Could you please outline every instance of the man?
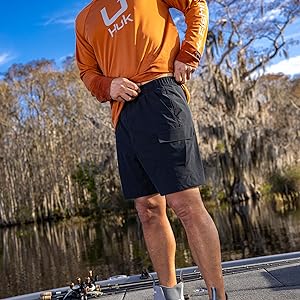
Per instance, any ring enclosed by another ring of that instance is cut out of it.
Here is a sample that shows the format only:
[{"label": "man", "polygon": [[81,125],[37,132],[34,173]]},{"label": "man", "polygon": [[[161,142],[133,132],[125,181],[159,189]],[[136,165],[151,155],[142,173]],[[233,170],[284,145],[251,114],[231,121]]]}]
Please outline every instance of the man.
[{"label": "man", "polygon": [[[80,12],[76,20],[76,56],[81,78],[89,91],[101,102],[110,101],[112,110],[112,119],[116,132],[116,139],[119,169],[124,196],[135,200],[136,207],[143,229],[144,237],[151,260],[159,278],[160,285],[155,287],[154,299],[183,300],[183,283],[176,283],[175,264],[175,240],[166,213],[167,204],[172,209],[183,223],[194,259],[203,274],[211,299],[226,300],[221,267],[220,246],[217,230],[202,202],[198,186],[204,183],[203,169],[190,111],[187,102],[187,91],[183,85],[198,65],[206,40],[208,24],[208,9],[205,0],[94,0]],[[184,12],[187,28],[181,48],[177,30],[168,11],[172,7]],[[214,295],[215,288],[218,295]]]}]

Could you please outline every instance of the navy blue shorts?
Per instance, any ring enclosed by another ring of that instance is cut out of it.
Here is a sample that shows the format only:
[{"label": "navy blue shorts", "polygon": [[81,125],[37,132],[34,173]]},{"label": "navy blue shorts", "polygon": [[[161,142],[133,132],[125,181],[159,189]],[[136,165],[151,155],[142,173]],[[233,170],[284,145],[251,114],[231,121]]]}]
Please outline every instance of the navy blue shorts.
[{"label": "navy blue shorts", "polygon": [[162,195],[173,193],[204,184],[204,171],[193,124],[191,113],[187,103],[185,94],[181,86],[177,84],[173,77],[164,77],[152,81],[142,86],[140,95],[134,100],[130,102],[126,102],[121,114],[116,130],[116,140],[119,170],[124,196],[129,199],[158,193]]}]

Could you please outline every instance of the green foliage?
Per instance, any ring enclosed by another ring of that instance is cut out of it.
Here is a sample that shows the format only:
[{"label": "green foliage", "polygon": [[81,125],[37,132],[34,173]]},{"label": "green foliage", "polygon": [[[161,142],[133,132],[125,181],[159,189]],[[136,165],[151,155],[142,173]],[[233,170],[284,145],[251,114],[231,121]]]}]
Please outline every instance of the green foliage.
[{"label": "green foliage", "polygon": [[202,199],[207,202],[215,202],[216,204],[216,199],[223,203],[223,202],[225,203],[227,199],[226,193],[224,190],[220,190],[216,192],[215,192],[213,187],[210,185],[204,185],[200,187],[200,191]]},{"label": "green foliage", "polygon": [[217,199],[218,199],[222,202],[226,202],[227,198],[226,193],[224,190],[222,190],[218,192],[217,195]]},{"label": "green foliage", "polygon": [[97,208],[98,197],[97,193],[96,180],[96,176],[99,175],[99,168],[97,168],[97,166],[90,163],[84,163],[86,164],[79,165],[77,169],[72,176],[72,178],[82,189],[86,189],[88,192],[89,196],[88,203],[83,202],[83,204],[81,208],[80,209],[80,214],[87,215],[92,211],[92,210]]},{"label": "green foliage", "polygon": [[216,146],[216,150],[220,153],[224,153],[225,151],[225,146],[224,142],[218,142]]},{"label": "green foliage", "polygon": [[272,192],[272,185],[268,182],[263,183],[260,187],[259,190],[262,196],[265,200],[272,200],[272,196],[271,198]]},{"label": "green foliage", "polygon": [[[79,208],[79,215],[84,216],[92,216],[90,215],[98,216],[103,214],[103,210],[108,213],[117,209],[122,212],[122,209],[126,210],[127,206],[127,202],[123,201],[120,196],[120,191],[115,184],[115,179],[113,175],[107,171],[102,170],[101,165],[90,162],[86,162],[86,163],[79,165],[73,174],[72,179],[78,184],[82,191],[81,196],[82,198],[81,205]],[[83,192],[84,190],[88,192],[88,198],[86,198],[86,193]]]},{"label": "green foliage", "polygon": [[79,166],[77,170],[75,172],[72,177],[80,186],[85,188],[89,191],[91,198],[90,198],[92,203],[95,203],[97,198],[96,187],[95,181],[95,177],[98,173],[98,171],[95,165],[86,164],[82,164],[84,165]]},{"label": "green foliage", "polygon": [[300,191],[300,166],[296,164],[296,166],[289,167],[281,171],[276,171],[270,176],[269,181],[270,187],[270,192],[274,193],[285,194],[285,195],[293,193],[299,193]]},{"label": "green foliage", "polygon": [[200,187],[200,191],[203,201],[208,201],[212,199],[213,190],[211,186],[209,185],[204,185]]}]

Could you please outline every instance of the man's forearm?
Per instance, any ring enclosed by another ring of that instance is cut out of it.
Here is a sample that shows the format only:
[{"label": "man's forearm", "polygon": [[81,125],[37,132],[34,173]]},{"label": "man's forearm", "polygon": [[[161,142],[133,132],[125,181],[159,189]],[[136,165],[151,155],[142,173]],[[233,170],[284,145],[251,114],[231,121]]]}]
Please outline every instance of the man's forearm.
[{"label": "man's forearm", "polygon": [[96,97],[98,101],[103,102],[111,100],[110,91],[110,89],[111,83],[114,78],[103,76],[105,75],[101,75],[89,74],[88,73],[84,75],[81,78],[88,90],[91,92],[92,96]]},{"label": "man's forearm", "polygon": [[205,0],[163,0],[171,6],[176,8],[180,10],[184,13],[187,28],[184,40],[180,51],[176,59],[194,68],[198,67],[199,62],[204,50],[207,36],[208,28],[209,13],[207,4]]}]

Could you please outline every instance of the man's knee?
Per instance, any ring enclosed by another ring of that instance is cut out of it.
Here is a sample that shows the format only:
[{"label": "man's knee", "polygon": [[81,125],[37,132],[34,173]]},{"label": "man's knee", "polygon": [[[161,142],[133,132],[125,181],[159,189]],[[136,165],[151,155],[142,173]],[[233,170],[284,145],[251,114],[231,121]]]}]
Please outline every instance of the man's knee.
[{"label": "man's knee", "polygon": [[194,216],[199,217],[205,209],[204,205],[203,205],[200,194],[198,189],[191,189],[172,194],[166,196],[168,206],[174,211],[177,216],[182,222],[186,223],[192,220]]},{"label": "man's knee", "polygon": [[135,206],[140,220],[142,224],[148,224],[152,222],[156,222],[158,218],[165,216],[166,212],[166,203],[165,198],[157,194],[158,195],[154,195],[143,197],[137,198],[135,201]]}]

